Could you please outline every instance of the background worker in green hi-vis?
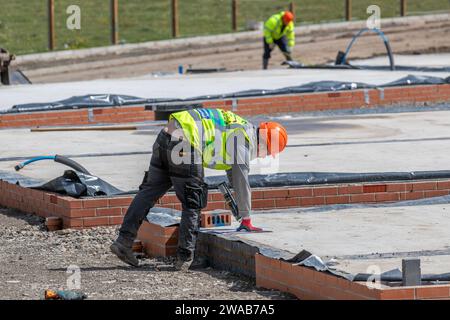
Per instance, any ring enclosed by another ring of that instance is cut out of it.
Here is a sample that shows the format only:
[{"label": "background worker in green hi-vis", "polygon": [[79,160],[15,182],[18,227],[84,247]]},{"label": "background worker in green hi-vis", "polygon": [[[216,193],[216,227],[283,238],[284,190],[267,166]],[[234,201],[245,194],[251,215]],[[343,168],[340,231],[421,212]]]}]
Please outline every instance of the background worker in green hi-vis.
[{"label": "background worker in green hi-vis", "polygon": [[264,24],[264,46],[263,65],[263,69],[267,69],[272,50],[277,46],[280,48],[287,61],[292,61],[292,51],[295,44],[294,19],[293,13],[289,11],[283,11],[270,17]]}]

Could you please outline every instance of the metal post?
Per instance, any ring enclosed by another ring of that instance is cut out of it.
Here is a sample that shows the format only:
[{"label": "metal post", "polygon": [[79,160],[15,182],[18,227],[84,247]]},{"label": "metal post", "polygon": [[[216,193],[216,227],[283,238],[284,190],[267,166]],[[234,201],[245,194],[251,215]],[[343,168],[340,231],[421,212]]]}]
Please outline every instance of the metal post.
[{"label": "metal post", "polygon": [[402,16],[406,16],[407,14],[407,0],[400,0],[400,15]]},{"label": "metal post", "polygon": [[232,0],[232,29],[233,31],[237,31],[238,27],[237,19],[238,17],[238,0]]},{"label": "metal post", "polygon": [[346,0],[345,11],[345,15],[346,21],[351,21],[352,19],[352,0]]},{"label": "metal post", "polygon": [[179,36],[179,32],[178,13],[178,0],[172,0],[172,36],[175,38]]},{"label": "metal post", "polygon": [[55,48],[55,9],[54,0],[48,0],[48,47],[50,51],[54,50]]},{"label": "metal post", "polygon": [[289,11],[293,13],[295,18],[295,4],[294,2],[290,2],[289,7]]},{"label": "metal post", "polygon": [[119,42],[119,21],[118,0],[111,0],[110,2],[111,22],[111,43],[116,46]]}]

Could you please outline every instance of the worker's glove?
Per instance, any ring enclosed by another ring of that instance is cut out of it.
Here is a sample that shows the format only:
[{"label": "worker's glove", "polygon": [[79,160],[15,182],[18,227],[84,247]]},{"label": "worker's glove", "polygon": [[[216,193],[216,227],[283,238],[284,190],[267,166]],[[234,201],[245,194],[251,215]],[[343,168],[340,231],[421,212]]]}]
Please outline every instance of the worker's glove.
[{"label": "worker's glove", "polygon": [[271,43],[270,45],[269,43],[269,49],[272,50],[275,48],[275,43]]},{"label": "worker's glove", "polygon": [[294,47],[288,46],[286,47],[286,51],[288,54],[292,54],[293,48]]}]

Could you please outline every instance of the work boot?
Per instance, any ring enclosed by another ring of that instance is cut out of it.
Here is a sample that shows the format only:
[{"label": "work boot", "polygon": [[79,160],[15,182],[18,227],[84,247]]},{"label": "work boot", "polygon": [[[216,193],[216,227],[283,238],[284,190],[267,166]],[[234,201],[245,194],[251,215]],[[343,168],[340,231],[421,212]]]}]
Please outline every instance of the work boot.
[{"label": "work boot", "polygon": [[263,59],[263,70],[267,70],[268,69],[269,59]]},{"label": "work boot", "polygon": [[191,259],[186,260],[182,258],[178,257],[177,257],[174,264],[174,268],[176,271],[187,272],[190,268],[193,262],[193,260]]},{"label": "work boot", "polygon": [[243,218],[241,222],[241,224],[237,230],[238,231],[256,232],[264,231],[263,230],[262,228],[254,227],[251,222],[251,219],[249,218]]},{"label": "work boot", "polygon": [[196,257],[192,262],[189,268],[189,270],[195,270],[204,269],[208,267],[209,265],[208,259],[207,259],[204,257]]},{"label": "work boot", "polygon": [[119,259],[125,263],[135,267],[139,267],[139,262],[137,258],[135,256],[133,252],[131,247],[128,247],[124,245],[116,240],[110,247],[111,252],[115,254]]}]

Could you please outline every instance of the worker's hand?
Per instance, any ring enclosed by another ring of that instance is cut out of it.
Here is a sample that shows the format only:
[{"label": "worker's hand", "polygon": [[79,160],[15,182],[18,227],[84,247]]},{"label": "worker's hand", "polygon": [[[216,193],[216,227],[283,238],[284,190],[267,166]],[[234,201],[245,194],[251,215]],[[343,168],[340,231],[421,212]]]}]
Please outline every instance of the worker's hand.
[{"label": "worker's hand", "polygon": [[286,49],[286,53],[291,54],[292,54],[293,50],[293,47],[289,46],[287,46]]},{"label": "worker's hand", "polygon": [[272,50],[275,48],[275,43],[271,43],[270,45],[269,43],[269,49]]}]

